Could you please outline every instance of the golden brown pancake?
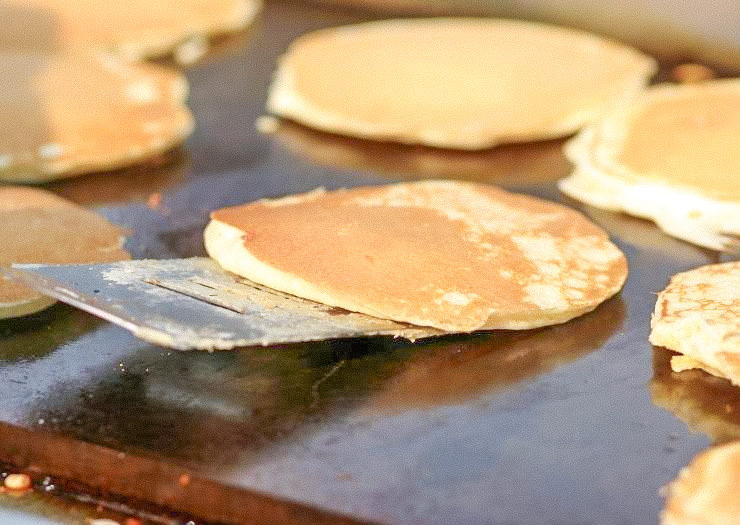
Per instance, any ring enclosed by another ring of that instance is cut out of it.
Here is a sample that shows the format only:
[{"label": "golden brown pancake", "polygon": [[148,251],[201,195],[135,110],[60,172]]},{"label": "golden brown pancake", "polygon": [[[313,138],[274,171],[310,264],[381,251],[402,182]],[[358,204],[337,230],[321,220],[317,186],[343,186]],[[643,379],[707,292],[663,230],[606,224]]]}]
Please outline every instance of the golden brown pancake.
[{"label": "golden brown pancake", "polygon": [[49,49],[57,51],[99,50],[112,51],[130,60],[160,56],[172,53],[179,62],[188,63],[198,59],[208,48],[207,36],[233,32],[244,28],[254,19],[261,7],[261,0],[132,0],[120,1],[80,0],[3,0],[0,11],[0,45],[21,49]]},{"label": "golden brown pancake", "polygon": [[82,54],[55,56],[31,52],[0,52],[0,150],[0,181],[37,183],[97,171],[108,170],[131,165],[167,150],[180,143],[193,131],[193,118],[185,104],[188,88],[185,78],[178,72],[148,64],[124,64],[110,56]]},{"label": "golden brown pancake", "polygon": [[740,525],[740,498],[737,491],[740,486],[740,441],[708,449],[696,457],[668,487],[666,505],[661,517],[661,525]]},{"label": "golden brown pancake", "polygon": [[654,345],[661,346],[682,354],[671,359],[671,366],[675,372],[698,367],[711,374],[727,379],[740,387],[740,262],[731,262],[702,267],[675,275],[665,290],[659,294],[651,324],[650,342]]},{"label": "golden brown pancake", "polygon": [[327,192],[319,191],[222,209],[214,212],[205,233],[206,250],[225,269],[272,288],[315,301],[382,318],[451,331],[465,332],[482,329],[524,329],[564,322],[590,310],[619,291],[627,275],[625,256],[609,241],[605,232],[571,209],[532,197],[512,194],[490,186],[452,181],[428,181]]},{"label": "golden brown pancake", "polygon": [[537,140],[567,136],[600,115],[606,106],[642,88],[656,68],[653,60],[635,50],[583,32],[535,23],[502,19],[438,18],[381,21],[323,30],[304,35],[295,41],[280,61],[266,106],[271,113],[326,131],[366,138],[462,149],[485,149],[501,143]]},{"label": "golden brown pancake", "polygon": [[[121,246],[123,239],[123,231],[96,214],[41,189],[9,186],[0,186],[0,228],[4,233],[3,249],[0,253],[0,266],[8,266],[14,263],[37,263],[60,264],[108,262],[129,259],[129,255]],[[0,277],[0,319],[26,315],[43,309],[55,302],[24,286]]]},{"label": "golden brown pancake", "polygon": [[573,174],[561,182],[560,187],[566,194],[595,206],[622,211],[653,220],[668,234],[709,248],[724,249],[731,240],[727,235],[740,235],[740,151],[737,146],[740,133],[740,79],[705,81],[694,85],[660,85],[647,90],[628,105],[615,110],[598,123],[582,131],[566,148],[567,156],[576,164]]}]

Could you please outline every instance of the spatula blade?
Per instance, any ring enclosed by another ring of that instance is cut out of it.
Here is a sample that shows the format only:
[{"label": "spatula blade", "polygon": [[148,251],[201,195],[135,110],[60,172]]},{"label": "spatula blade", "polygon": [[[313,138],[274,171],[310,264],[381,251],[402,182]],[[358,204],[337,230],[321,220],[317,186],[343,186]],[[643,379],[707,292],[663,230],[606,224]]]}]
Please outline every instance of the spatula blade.
[{"label": "spatula blade", "polygon": [[246,346],[265,345],[375,335],[388,335],[413,340],[442,334],[438,330],[408,325],[348,311],[295,297],[264,287],[225,271],[209,258],[142,260],[90,265],[52,265],[16,264],[9,270],[2,270],[9,276],[47,295],[74,306],[121,326],[147,342],[179,350],[218,350]]}]

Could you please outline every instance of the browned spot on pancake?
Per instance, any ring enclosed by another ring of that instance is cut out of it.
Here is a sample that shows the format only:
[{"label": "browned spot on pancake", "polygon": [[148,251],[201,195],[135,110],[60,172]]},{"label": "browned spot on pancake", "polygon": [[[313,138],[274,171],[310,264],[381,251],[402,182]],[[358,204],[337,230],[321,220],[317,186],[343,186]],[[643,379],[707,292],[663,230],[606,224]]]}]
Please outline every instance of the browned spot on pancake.
[{"label": "browned spot on pancake", "polygon": [[661,317],[665,317],[668,313],[668,302],[665,300],[661,300],[660,303],[660,307]]}]

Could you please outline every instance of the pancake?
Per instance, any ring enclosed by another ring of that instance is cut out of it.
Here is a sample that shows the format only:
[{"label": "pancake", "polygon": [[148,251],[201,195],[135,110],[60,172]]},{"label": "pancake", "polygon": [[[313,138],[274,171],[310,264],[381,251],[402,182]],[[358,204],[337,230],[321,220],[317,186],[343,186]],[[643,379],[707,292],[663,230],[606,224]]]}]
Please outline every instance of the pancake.
[{"label": "pancake", "polygon": [[0,45],[19,49],[44,49],[58,51],[101,50],[114,52],[129,60],[135,60],[172,54],[179,62],[188,63],[198,59],[208,48],[207,37],[237,31],[244,28],[254,19],[261,8],[261,0],[129,0],[125,2],[115,2],[95,0],[3,0],[0,11]]},{"label": "pancake", "polygon": [[713,375],[727,379],[740,387],[740,261],[705,266],[674,276],[665,290],[659,294],[651,324],[650,342],[654,345],[665,347],[681,354],[672,358],[671,366],[675,372],[698,367]]},{"label": "pancake", "polygon": [[668,487],[666,505],[661,517],[661,525],[740,525],[740,499],[737,494],[740,486],[740,442],[735,442],[707,450],[696,457]]},{"label": "pancake", "polygon": [[599,116],[608,105],[642,88],[656,69],[654,60],[628,47],[583,32],[530,22],[496,19],[436,18],[380,21],[317,31],[298,38],[280,60],[266,106],[271,113],[326,131],[364,138],[469,150],[484,149],[501,143],[529,141],[567,136]]},{"label": "pancake", "polygon": [[[13,263],[37,263],[60,264],[108,262],[129,259],[128,253],[121,248],[124,232],[98,215],[56,196],[48,191],[32,188],[8,186],[0,186],[0,228],[4,233],[3,249],[0,253],[0,266],[8,266]],[[41,310],[51,305],[54,301],[25,286],[0,277],[0,319],[22,316]]]},{"label": "pancake", "polygon": [[180,73],[154,65],[142,64],[124,64],[109,56],[81,54],[56,56],[32,52],[7,52],[0,52],[0,157],[0,181],[39,183],[89,172],[116,169],[137,163],[165,151],[182,142],[193,131],[193,118],[185,104],[188,88],[186,80]]},{"label": "pancake", "polygon": [[731,236],[740,234],[740,155],[737,147],[740,130],[740,79],[723,79],[688,85],[660,85],[645,91],[626,106],[609,113],[603,120],[585,129],[566,146],[566,154],[575,165],[573,174],[559,183],[561,190],[571,196],[594,206],[627,213],[655,221],[660,228],[670,235],[701,246],[719,250],[727,249],[734,244]]},{"label": "pancake", "polygon": [[326,304],[386,319],[457,332],[485,329],[526,329],[564,322],[591,310],[621,289],[627,274],[626,258],[601,229],[570,208],[531,197],[513,194],[487,185],[450,181],[427,181],[326,192],[320,191],[215,210],[204,234],[207,253],[227,270],[277,290]]}]

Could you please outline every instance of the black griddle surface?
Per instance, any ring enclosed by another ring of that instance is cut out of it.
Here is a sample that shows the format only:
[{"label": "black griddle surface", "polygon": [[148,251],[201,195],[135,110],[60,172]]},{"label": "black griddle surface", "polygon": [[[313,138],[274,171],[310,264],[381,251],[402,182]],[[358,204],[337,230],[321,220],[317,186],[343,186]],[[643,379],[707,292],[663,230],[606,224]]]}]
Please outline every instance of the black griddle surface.
[{"label": "black griddle surface", "polygon": [[[554,182],[569,172],[558,141],[500,148],[482,153],[460,153],[343,139],[289,124],[270,137],[255,132],[276,58],[294,37],[310,29],[359,21],[365,15],[270,1],[256,27],[248,35],[187,71],[197,128],[187,147],[164,164],[50,184],[55,192],[92,207],[133,231],[127,245],[135,257],[203,256],[201,237],[210,210],[259,198],[310,190],[318,186],[335,188],[427,177],[451,177],[487,182],[575,206],[609,230],[629,258],[631,274],[623,293],[592,313],[565,325],[525,332],[497,332],[411,344],[382,337],[211,353],[179,353],[143,344],[123,330],[60,304],[30,319],[0,322],[0,456],[77,477],[107,468],[107,477],[80,480],[98,488],[119,475],[123,487],[140,482],[140,497],[183,506],[222,488],[223,499],[189,507],[206,519],[267,522],[336,522],[326,510],[363,520],[393,523],[533,525],[546,524],[655,524],[662,504],[659,489],[710,442],[740,437],[740,395],[725,383],[698,372],[670,373],[667,352],[646,342],[655,295],[673,273],[720,260],[717,254],[668,238],[650,223],[584,207],[559,195]],[[165,482],[181,471],[205,487],[178,500]],[[148,465],[149,479],[129,457]],[[308,519],[295,508],[318,508]],[[19,437],[13,426],[32,430]]]}]

